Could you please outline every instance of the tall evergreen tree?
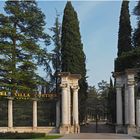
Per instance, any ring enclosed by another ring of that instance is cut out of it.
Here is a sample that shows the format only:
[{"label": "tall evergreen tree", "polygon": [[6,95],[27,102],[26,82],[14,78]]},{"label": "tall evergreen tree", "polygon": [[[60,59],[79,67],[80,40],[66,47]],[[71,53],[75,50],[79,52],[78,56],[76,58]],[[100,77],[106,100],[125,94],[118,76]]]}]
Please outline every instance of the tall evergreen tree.
[{"label": "tall evergreen tree", "polygon": [[86,103],[85,99],[87,98],[87,91],[86,72],[86,67],[85,62],[86,58],[84,53],[83,50],[83,45],[81,42],[81,38],[79,26],[79,23],[76,11],[74,9],[70,1],[68,1],[64,10],[64,13],[62,25],[62,39],[61,37],[62,47],[61,51],[62,55],[62,71],[67,72],[75,73],[81,74],[82,78],[79,82],[80,86],[79,95],[79,103],[80,121],[81,121],[84,119],[86,110]]},{"label": "tall evergreen tree", "polygon": [[121,8],[120,18],[119,25],[118,41],[118,57],[121,56],[122,53],[130,51],[132,49],[131,38],[131,31],[132,31],[130,22],[129,7],[129,1],[127,1],[123,0]]},{"label": "tall evergreen tree", "polygon": [[[140,1],[138,1],[138,3],[136,7],[134,9],[134,13],[137,17],[137,27],[134,31],[133,38],[134,45],[136,48],[138,52],[140,49]],[[139,68],[140,68],[140,55],[137,62]],[[140,71],[139,69],[138,75],[138,82],[140,82]]]},{"label": "tall evergreen tree", "polygon": [[4,16],[4,14],[0,14],[0,85],[3,89],[8,90],[12,92],[19,91],[33,91],[37,89],[38,80],[37,79],[38,76],[35,72],[37,68],[38,62],[42,63],[45,59],[47,55],[45,49],[41,49],[40,46],[40,41],[45,43],[45,45],[49,45],[49,37],[44,31],[45,23],[44,19],[45,17],[41,10],[38,8],[37,4],[34,0],[28,1],[21,1],[15,0],[17,1],[7,1],[6,0],[4,9],[6,13]]},{"label": "tall evergreen tree", "polygon": [[133,37],[134,46],[136,47],[140,47],[140,0],[137,5],[134,9],[134,13],[137,17],[138,22],[137,23],[137,27],[134,32]]},{"label": "tall evergreen tree", "polygon": [[59,15],[58,12],[55,20],[54,26],[51,28],[49,29],[53,32],[53,36],[51,38],[54,44],[54,49],[52,51],[52,64],[54,71],[54,75],[52,75],[52,82],[54,86],[55,84],[56,93],[58,93],[58,85],[59,83],[58,72],[62,71],[61,70],[61,25],[59,21]]},{"label": "tall evergreen tree", "polygon": [[115,89],[113,85],[112,79],[110,77],[110,83],[108,95],[108,118],[110,122],[115,123],[115,119],[116,115],[115,117],[116,107],[116,100],[115,93]]}]

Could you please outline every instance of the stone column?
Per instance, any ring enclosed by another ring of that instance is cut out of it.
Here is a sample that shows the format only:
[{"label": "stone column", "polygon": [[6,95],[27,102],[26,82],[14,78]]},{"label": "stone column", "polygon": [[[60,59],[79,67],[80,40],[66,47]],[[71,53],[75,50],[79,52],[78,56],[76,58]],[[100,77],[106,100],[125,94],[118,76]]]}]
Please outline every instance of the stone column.
[{"label": "stone column", "polygon": [[13,99],[14,98],[10,97],[8,99],[8,127],[11,128],[13,127]]},{"label": "stone column", "polygon": [[35,98],[33,101],[33,128],[37,128],[37,100]]},{"label": "stone column", "polygon": [[116,94],[117,94],[116,98],[117,108],[117,113],[116,111],[117,115],[117,125],[122,125],[123,124],[122,117],[122,87],[116,87]]},{"label": "stone column", "polygon": [[140,129],[140,98],[137,98],[136,103],[136,117],[137,127],[139,127]]},{"label": "stone column", "polygon": [[129,109],[128,96],[128,91],[127,82],[125,85],[125,125],[128,125],[129,123],[129,117],[128,113]]},{"label": "stone column", "polygon": [[56,103],[56,127],[59,127],[60,125],[60,101],[59,99]]},{"label": "stone column", "polygon": [[62,126],[67,126],[68,124],[68,97],[67,88],[67,84],[61,84],[62,92]]},{"label": "stone column", "polygon": [[73,90],[73,124],[75,125],[79,125],[79,121],[78,112],[78,86],[76,86],[72,88]]},{"label": "stone column", "polygon": [[67,91],[68,105],[68,124],[71,125],[71,94],[70,87],[69,84],[67,90],[69,91]]},{"label": "stone column", "polygon": [[128,93],[128,97],[129,109],[128,113],[129,119],[129,125],[131,126],[135,126],[135,99],[134,84],[134,73],[131,72],[133,71],[127,71],[127,79]]}]

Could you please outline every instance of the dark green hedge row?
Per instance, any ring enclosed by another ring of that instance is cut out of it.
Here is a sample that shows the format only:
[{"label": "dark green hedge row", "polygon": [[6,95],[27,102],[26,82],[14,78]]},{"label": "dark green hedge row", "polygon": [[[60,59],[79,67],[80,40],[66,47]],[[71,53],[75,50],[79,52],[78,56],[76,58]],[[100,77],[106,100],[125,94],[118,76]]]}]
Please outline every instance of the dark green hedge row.
[{"label": "dark green hedge row", "polygon": [[38,138],[45,137],[45,133],[16,133],[9,132],[5,133],[0,133],[0,139],[27,139]]}]

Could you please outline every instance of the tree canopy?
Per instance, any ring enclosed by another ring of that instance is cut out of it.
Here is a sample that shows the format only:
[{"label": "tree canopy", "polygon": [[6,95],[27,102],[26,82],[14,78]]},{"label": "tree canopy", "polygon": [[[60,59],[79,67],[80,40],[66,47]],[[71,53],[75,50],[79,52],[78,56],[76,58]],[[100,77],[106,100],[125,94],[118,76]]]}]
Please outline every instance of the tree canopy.
[{"label": "tree canopy", "polygon": [[81,41],[80,29],[79,28],[79,23],[76,11],[74,9],[70,1],[69,0],[66,4],[64,11],[62,26],[62,39],[61,37],[62,47],[61,51],[62,57],[62,71],[65,72],[70,72],[74,74],[81,74],[82,77],[79,83],[80,88],[79,93],[79,105],[80,117],[80,121],[82,121],[84,119],[85,115],[85,102],[87,91],[86,72],[86,63],[85,65],[86,58],[83,49],[83,45]]},{"label": "tree canopy", "polygon": [[48,57],[46,56],[48,55],[45,49],[41,48],[40,43],[40,41],[47,45],[49,44],[49,36],[44,31],[45,23],[44,18],[45,20],[45,16],[42,12],[38,7],[36,2],[34,0],[28,1],[20,1],[16,0],[18,1],[7,1],[6,0],[4,9],[6,13],[5,15],[0,13],[0,64],[1,62],[0,69],[0,84],[1,88],[5,90],[9,90],[10,92],[19,91],[21,92],[26,91],[33,91],[37,90],[37,84],[38,86],[40,80],[38,79],[39,77],[35,71],[37,70],[37,66],[40,64],[44,63],[45,64]]}]

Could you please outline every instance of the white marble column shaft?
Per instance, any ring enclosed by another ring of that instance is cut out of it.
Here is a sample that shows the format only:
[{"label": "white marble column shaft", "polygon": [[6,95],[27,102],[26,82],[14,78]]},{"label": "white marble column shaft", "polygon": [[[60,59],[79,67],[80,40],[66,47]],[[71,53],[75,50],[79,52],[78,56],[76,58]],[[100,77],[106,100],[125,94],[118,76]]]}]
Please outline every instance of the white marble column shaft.
[{"label": "white marble column shaft", "polygon": [[135,103],[134,90],[134,85],[128,85],[128,96],[129,100],[128,98],[129,104],[129,115],[128,113],[129,119],[129,125],[133,125],[131,126],[135,125]]},{"label": "white marble column shaft", "polygon": [[140,127],[140,99],[137,99],[136,102],[136,117],[137,127]]},{"label": "white marble column shaft", "polygon": [[11,128],[13,127],[13,99],[8,99],[8,127]]},{"label": "white marble column shaft", "polygon": [[78,112],[78,88],[76,89],[77,88],[73,88],[73,124],[75,125],[79,125],[79,121]]},{"label": "white marble column shaft", "polygon": [[60,125],[60,101],[59,99],[56,103],[56,127],[59,127]]},{"label": "white marble column shaft", "polygon": [[122,117],[122,88],[121,87],[117,87],[116,90],[116,94],[117,94],[116,98],[117,102],[116,100],[117,106],[117,125],[122,125],[123,124]]},{"label": "white marble column shaft", "polygon": [[126,84],[125,87],[125,97],[124,95],[125,99],[125,123],[126,125],[129,124],[129,109],[128,96],[128,89]]},{"label": "white marble column shaft", "polygon": [[68,123],[70,126],[71,122],[71,95],[70,86],[68,86],[67,90],[68,90],[67,94],[68,102]]},{"label": "white marble column shaft", "polygon": [[37,126],[37,101],[35,100],[33,100],[33,127],[36,128]]},{"label": "white marble column shaft", "polygon": [[62,125],[68,125],[68,98],[67,95],[68,97],[67,91],[67,87],[62,87]]}]

